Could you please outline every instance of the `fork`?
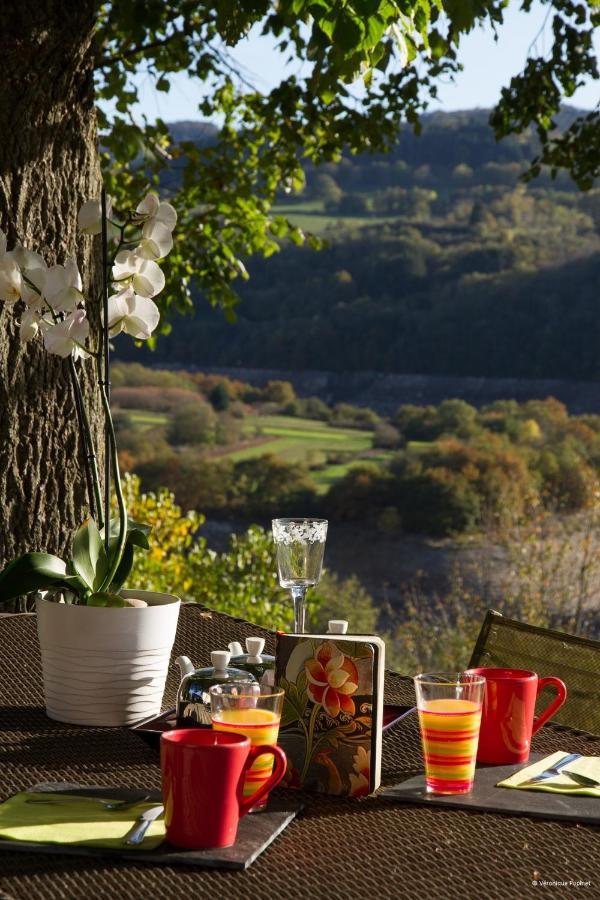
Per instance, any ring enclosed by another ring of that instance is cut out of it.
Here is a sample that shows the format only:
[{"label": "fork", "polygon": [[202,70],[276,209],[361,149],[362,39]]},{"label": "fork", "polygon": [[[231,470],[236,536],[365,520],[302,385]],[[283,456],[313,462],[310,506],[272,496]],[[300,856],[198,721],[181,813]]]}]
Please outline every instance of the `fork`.
[{"label": "fork", "polygon": [[[101,804],[106,811],[124,811],[132,807],[149,799],[149,794],[133,800],[109,801],[105,801],[100,798],[90,797],[78,797],[74,795],[72,799],[92,800]],[[29,798],[24,802],[34,804],[62,805],[69,803],[71,798],[68,800],[65,798]]]},{"label": "fork", "polygon": [[569,777],[579,785],[585,787],[600,788],[600,782],[582,774],[570,771],[563,768],[560,773],[566,775]]},{"label": "fork", "polygon": [[563,773],[564,766],[568,765],[581,757],[581,754],[574,753],[566,755],[553,766],[545,770],[541,773],[526,781],[519,784],[519,787],[534,785],[545,781]]}]

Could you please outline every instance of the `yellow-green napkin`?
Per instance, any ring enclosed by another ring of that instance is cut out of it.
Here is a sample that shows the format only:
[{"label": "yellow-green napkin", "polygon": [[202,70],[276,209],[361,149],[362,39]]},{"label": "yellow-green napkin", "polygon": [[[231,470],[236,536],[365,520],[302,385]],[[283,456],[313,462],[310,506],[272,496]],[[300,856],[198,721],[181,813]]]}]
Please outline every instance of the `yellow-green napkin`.
[{"label": "yellow-green napkin", "polygon": [[[165,828],[162,816],[150,824],[142,842],[137,845],[124,845],[123,839],[142,812],[157,805],[156,801],[143,801],[123,811],[106,809],[98,800],[87,797],[56,793],[24,792],[13,796],[0,805],[0,838],[39,843],[49,843],[132,850],[137,849],[147,850],[155,848],[165,839]],[[48,803],[27,803],[33,799],[50,799],[58,802]]]},{"label": "yellow-green napkin", "polygon": [[[578,784],[567,775],[561,773],[538,783],[528,785],[523,783],[544,772],[555,765],[566,756],[569,751],[558,751],[497,784],[498,787],[516,788],[527,790],[538,790],[558,793],[600,797],[600,787],[583,786]],[[565,766],[567,770],[587,777],[600,782],[600,757],[581,757]]]}]

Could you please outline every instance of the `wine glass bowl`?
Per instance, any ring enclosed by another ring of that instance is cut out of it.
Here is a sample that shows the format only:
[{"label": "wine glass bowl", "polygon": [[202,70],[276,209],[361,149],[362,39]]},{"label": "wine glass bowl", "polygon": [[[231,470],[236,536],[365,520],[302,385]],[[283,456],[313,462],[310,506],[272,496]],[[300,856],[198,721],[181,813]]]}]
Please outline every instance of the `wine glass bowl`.
[{"label": "wine glass bowl", "polygon": [[279,581],[282,587],[290,590],[294,604],[294,626],[296,633],[305,633],[306,620],[306,592],[309,587],[313,587],[320,581],[328,523],[326,519],[304,518],[279,518],[272,521],[273,534],[276,550]]}]

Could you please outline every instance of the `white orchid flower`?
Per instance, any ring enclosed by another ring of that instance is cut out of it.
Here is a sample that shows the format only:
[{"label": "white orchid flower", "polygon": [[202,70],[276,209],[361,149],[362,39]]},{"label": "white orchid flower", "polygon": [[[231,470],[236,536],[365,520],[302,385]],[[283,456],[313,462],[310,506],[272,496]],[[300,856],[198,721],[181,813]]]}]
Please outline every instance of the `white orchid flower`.
[{"label": "white orchid flower", "polygon": [[[101,201],[97,200],[88,200],[84,202],[79,211],[77,220],[79,228],[82,232],[89,235],[101,234],[102,226]],[[107,196],[106,205],[106,216],[109,220],[112,215],[112,199]]]},{"label": "white orchid flower", "polygon": [[145,258],[154,260],[164,257],[169,253],[173,246],[173,241],[171,231],[165,226],[159,222],[150,220],[143,225],[143,238],[138,249],[138,254]]},{"label": "white orchid flower", "polygon": [[20,298],[23,284],[21,272],[11,252],[6,252],[0,259],[0,299],[8,303],[14,303]]},{"label": "white orchid flower", "polygon": [[22,270],[38,268],[47,268],[46,264],[41,254],[30,250],[20,245],[16,245],[13,249],[12,253],[17,263]]},{"label": "white orchid flower", "polygon": [[19,334],[21,343],[23,344],[34,338],[37,334],[40,326],[41,316],[37,310],[29,308],[24,311],[24,312],[21,318]]},{"label": "white orchid flower", "polygon": [[46,270],[43,285],[43,296],[50,306],[56,311],[69,312],[75,310],[78,304],[83,301],[81,277],[76,262],[68,259],[64,266],[56,265]]},{"label": "white orchid flower", "polygon": [[84,309],[75,309],[65,320],[51,326],[44,330],[44,345],[46,350],[61,357],[66,358],[72,353],[76,357],[87,355],[82,347],[89,335],[89,323]]},{"label": "white orchid flower", "polygon": [[17,301],[20,297],[23,283],[20,269],[14,251],[6,251],[7,241],[6,235],[0,229],[0,299],[11,304]]},{"label": "white orchid flower", "polygon": [[119,289],[132,287],[135,294],[145,297],[154,297],[165,287],[165,276],[155,261],[146,258],[136,251],[121,251],[117,256],[112,270],[113,286]]},{"label": "white orchid flower", "polygon": [[150,191],[136,208],[136,218],[149,224],[159,223],[170,231],[174,230],[177,220],[177,213],[172,205],[164,201],[161,202],[157,194]]},{"label": "white orchid flower", "polygon": [[41,308],[43,304],[42,294],[47,267],[46,263],[42,256],[21,246],[16,246],[13,252],[22,273],[21,297],[29,307]]},{"label": "white orchid flower", "polygon": [[47,270],[44,268],[26,269],[23,274],[24,275],[21,293],[21,297],[30,308],[40,309],[44,307],[43,293],[44,289],[44,284]]},{"label": "white orchid flower", "polygon": [[108,298],[108,317],[109,333],[111,337],[123,332],[139,340],[147,340],[158,324],[160,317],[158,308],[152,299],[135,294],[132,286]]}]

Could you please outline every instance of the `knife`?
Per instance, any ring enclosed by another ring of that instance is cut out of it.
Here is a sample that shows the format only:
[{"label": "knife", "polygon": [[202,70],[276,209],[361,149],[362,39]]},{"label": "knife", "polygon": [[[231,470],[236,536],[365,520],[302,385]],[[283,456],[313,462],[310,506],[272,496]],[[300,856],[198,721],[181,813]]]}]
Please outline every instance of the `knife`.
[{"label": "knife", "polygon": [[552,778],[560,774],[560,770],[581,757],[581,754],[575,753],[566,755],[557,762],[554,766],[550,767],[543,772],[519,784],[519,787],[534,785]]},{"label": "knife", "polygon": [[164,811],[164,805],[160,805],[150,808],[141,813],[132,827],[123,838],[123,843],[129,845],[138,845],[143,841],[145,834],[149,827]]}]

